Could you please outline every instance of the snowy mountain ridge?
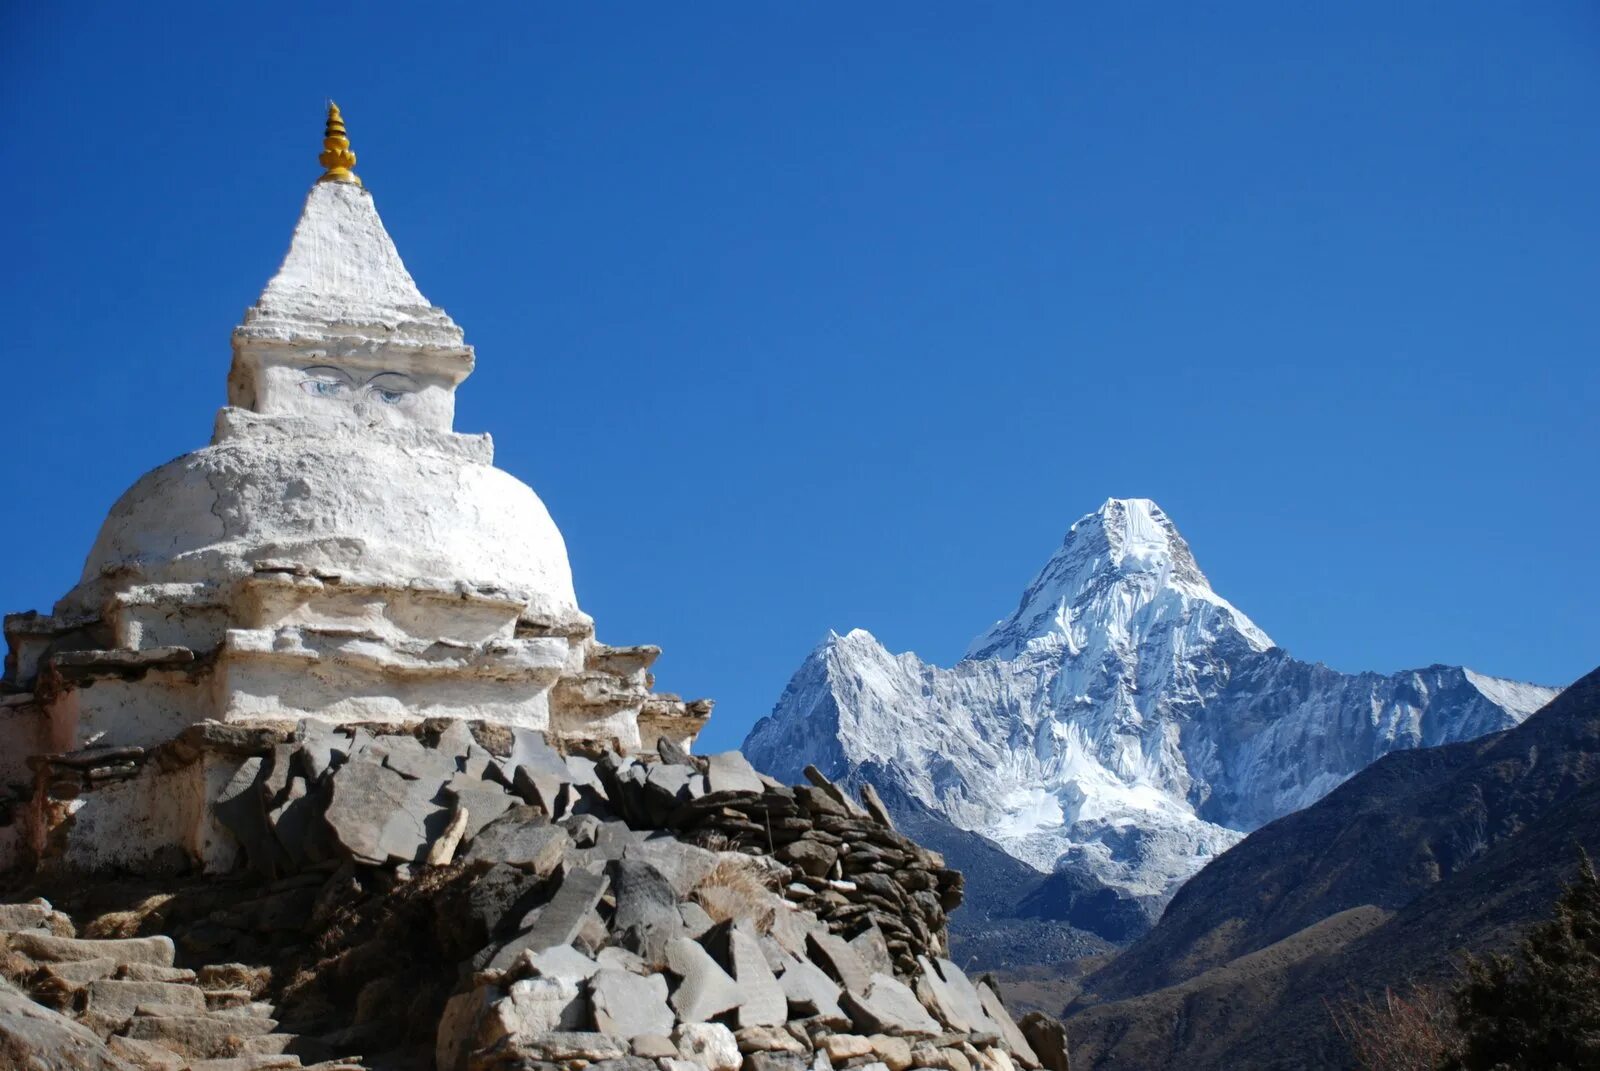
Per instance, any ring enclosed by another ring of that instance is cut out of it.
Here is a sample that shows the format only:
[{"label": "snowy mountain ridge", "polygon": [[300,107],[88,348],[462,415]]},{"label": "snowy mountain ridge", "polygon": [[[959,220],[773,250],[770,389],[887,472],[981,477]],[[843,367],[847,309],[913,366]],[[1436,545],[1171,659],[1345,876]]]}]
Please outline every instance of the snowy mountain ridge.
[{"label": "snowy mountain ridge", "polygon": [[1178,530],[1153,501],[1113,498],[1073,526],[1011,613],[974,640],[965,658],[949,669],[889,651],[863,629],[829,636],[799,668],[771,715],[755,725],[743,748],[755,764],[777,777],[795,779],[809,762],[836,778],[866,777],[898,790],[962,829],[980,833],[1040,871],[1075,869],[1128,897],[1159,905],[1207,861],[1259,825],[1309,804],[1390,750],[1469,738],[1518,724],[1558,691],[1440,665],[1391,675],[1347,674],[1293,659],[1210,586]]}]

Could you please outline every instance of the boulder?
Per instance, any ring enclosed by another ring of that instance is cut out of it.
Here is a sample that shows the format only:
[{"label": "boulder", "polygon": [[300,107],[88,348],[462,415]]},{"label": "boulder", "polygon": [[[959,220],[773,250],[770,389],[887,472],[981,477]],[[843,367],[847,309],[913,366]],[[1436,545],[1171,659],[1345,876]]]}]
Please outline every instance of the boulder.
[{"label": "boulder", "polygon": [[500,988],[481,984],[467,992],[454,995],[446,1002],[436,1031],[435,1052],[435,1071],[464,1071],[469,1053],[478,1046],[478,1038],[490,1008],[506,995]]},{"label": "boulder", "polygon": [[666,978],[659,974],[642,976],[614,968],[604,968],[597,971],[589,981],[589,993],[595,1027],[606,1034],[630,1040],[641,1035],[662,1035],[670,1033],[674,1024],[674,1013],[667,1003],[668,987]]},{"label": "boulder", "polygon": [[504,1036],[536,1036],[551,1032],[580,1030],[588,1024],[589,1010],[579,985],[567,979],[547,977],[522,979],[511,985],[507,995],[489,1008],[479,1034],[480,1045],[491,1045]]},{"label": "boulder", "polygon": [[697,1061],[710,1071],[739,1071],[743,1060],[732,1032],[725,1026],[715,1023],[693,1022],[680,1025],[675,1035],[681,1057],[686,1060]]},{"label": "boulder", "polygon": [[1024,1015],[1017,1025],[1036,1055],[1041,1066],[1048,1071],[1070,1071],[1070,1062],[1067,1039],[1064,1027],[1058,1020],[1041,1012],[1033,1011]]}]

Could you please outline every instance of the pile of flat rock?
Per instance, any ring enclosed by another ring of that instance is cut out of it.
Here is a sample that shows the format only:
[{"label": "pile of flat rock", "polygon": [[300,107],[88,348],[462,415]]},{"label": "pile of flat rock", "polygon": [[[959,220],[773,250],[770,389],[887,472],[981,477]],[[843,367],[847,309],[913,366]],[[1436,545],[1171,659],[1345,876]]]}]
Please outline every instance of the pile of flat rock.
[{"label": "pile of flat rock", "polygon": [[[863,1071],[1067,1069],[1066,1045],[1058,1024],[1037,1014],[1014,1023],[990,980],[971,981],[948,957],[945,916],[961,902],[961,875],[897,832],[874,794],[859,802],[812,769],[810,786],[788,787],[757,773],[737,751],[700,758],[662,738],[654,756],[561,754],[538,732],[456,721],[396,727],[336,727],[312,722],[262,735],[214,803],[215,815],[239,842],[250,866],[290,897],[357,882],[395,889],[436,873],[470,890],[455,927],[479,950],[460,963],[437,1027],[434,1059],[440,1071],[605,1067],[613,1071]],[[271,1010],[253,1003],[253,1028],[269,1022]]]},{"label": "pile of flat rock", "polygon": [[164,936],[117,939],[78,939],[70,919],[40,899],[28,903],[0,905],[0,941],[6,978],[0,978],[0,1066],[60,1070],[83,1068],[110,1071],[255,1071],[311,1067],[321,1071],[359,1071],[359,1061],[331,1058],[307,1066],[295,1050],[321,1047],[279,1030],[271,1003],[258,999],[259,973],[239,964],[216,964],[197,971],[176,967],[174,943]]}]

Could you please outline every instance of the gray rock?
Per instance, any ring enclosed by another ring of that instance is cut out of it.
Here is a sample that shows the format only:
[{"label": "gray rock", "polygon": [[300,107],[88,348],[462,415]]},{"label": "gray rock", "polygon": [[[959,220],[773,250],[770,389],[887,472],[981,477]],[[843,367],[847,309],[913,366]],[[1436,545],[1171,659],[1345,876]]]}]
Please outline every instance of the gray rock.
[{"label": "gray rock", "polygon": [[694,765],[694,760],[686,749],[668,737],[659,737],[656,743],[656,753],[663,763],[686,766]]},{"label": "gray rock", "polygon": [[425,860],[429,844],[444,834],[450,824],[454,807],[439,803],[441,783],[430,780],[407,780],[399,810],[387,817],[380,835],[380,846],[387,852],[389,860],[400,863],[419,863]]},{"label": "gray rock", "polygon": [[268,818],[279,845],[297,869],[329,858],[331,845],[327,843],[325,828],[320,820],[322,812],[320,799],[312,793],[304,777],[296,776],[289,783],[282,802],[269,812]]},{"label": "gray rock", "polygon": [[427,748],[411,736],[397,736],[390,738],[393,742],[384,758],[384,765],[411,780],[429,781],[441,784],[458,773],[455,759],[445,753]]},{"label": "gray rock", "polygon": [[893,963],[882,931],[875,925],[870,925],[848,943],[855,949],[871,972],[877,973],[894,974]]},{"label": "gray rock", "polygon": [[700,778],[699,771],[688,766],[659,763],[650,767],[646,779],[643,799],[652,809],[658,825],[664,824],[679,803],[689,800],[688,782],[692,778]]},{"label": "gray rock", "polygon": [[811,932],[807,939],[810,958],[848,991],[858,993],[866,992],[871,983],[872,973],[860,956],[845,940],[833,934],[824,932]]},{"label": "gray rock", "polygon": [[566,755],[565,762],[571,783],[581,787],[597,787],[599,783],[596,774],[596,761],[581,755]]},{"label": "gray rock", "polygon": [[990,1020],[997,1025],[1002,1040],[1015,1058],[1025,1068],[1033,1069],[1041,1066],[1040,1060],[1004,1005],[996,990],[986,982],[981,981],[975,986],[981,1002]]},{"label": "gray rock", "polygon": [[651,864],[666,877],[680,900],[687,900],[698,884],[719,863],[716,854],[668,835],[636,841],[625,848],[624,858],[642,860]]},{"label": "gray rock", "polygon": [[991,1021],[974,986],[951,960],[941,958],[931,963],[927,957],[919,956],[917,960],[921,973],[918,979],[919,991],[925,988],[928,999],[925,1001],[952,1030],[962,1033],[986,1032],[1000,1034],[1000,1026]]},{"label": "gray rock", "polygon": [[524,962],[539,976],[558,978],[578,984],[589,979],[604,965],[569,945],[561,945],[527,953]]},{"label": "gray rock", "polygon": [[838,849],[809,838],[803,838],[779,847],[775,854],[778,859],[793,866],[809,876],[823,878],[832,870],[838,858]]},{"label": "gray rock", "polygon": [[301,774],[313,784],[319,784],[328,771],[344,758],[343,748],[346,738],[336,732],[331,724],[313,719],[303,719],[297,724],[296,738],[299,748],[295,757]]},{"label": "gray rock", "polygon": [[649,964],[636,954],[624,948],[614,946],[610,946],[600,950],[595,956],[600,966],[627,971],[641,975],[653,973]]},{"label": "gray rock", "polygon": [[427,840],[422,824],[407,808],[411,806],[410,783],[397,772],[364,757],[352,759],[339,768],[332,779],[325,819],[340,847],[355,861],[371,865],[381,865],[388,861],[391,848],[399,846],[401,840],[414,840],[418,849]]},{"label": "gray rock", "polygon": [[871,817],[882,825],[892,830],[896,828],[886,805],[874,786],[869,782],[862,782],[860,792],[862,801],[867,811]]},{"label": "gray rock", "polygon": [[541,806],[553,817],[558,816],[554,808],[562,785],[572,780],[565,760],[547,743],[543,732],[516,728],[513,732],[513,745],[511,754],[502,765],[503,772],[511,775],[511,787],[529,803]]},{"label": "gray rock", "polygon": [[863,818],[870,817],[866,811],[852,798],[824,775],[813,765],[809,765],[802,770],[805,777],[835,803],[842,807],[849,816]]},{"label": "gray rock", "polygon": [[798,1018],[820,1016],[827,1020],[837,1022],[847,1019],[838,1003],[841,991],[839,985],[818,967],[808,960],[799,960],[789,965],[779,980],[793,1017]]},{"label": "gray rock", "polygon": [[566,829],[574,844],[579,848],[590,847],[596,845],[602,822],[593,814],[573,814],[561,820],[560,825]]},{"label": "gray rock", "polygon": [[650,1059],[676,1059],[678,1055],[678,1048],[668,1035],[637,1035],[631,1040],[630,1047],[634,1056]]},{"label": "gray rock", "polygon": [[474,838],[464,858],[468,862],[502,862],[542,876],[550,875],[560,863],[569,843],[566,832],[551,825],[541,812],[526,806],[517,806],[482,828]]},{"label": "gray rock", "polygon": [[803,1057],[792,1053],[760,1051],[747,1054],[743,1064],[744,1071],[806,1071],[807,1063]]},{"label": "gray rock", "polygon": [[601,871],[575,870],[566,874],[559,889],[549,903],[531,913],[524,921],[521,932],[494,955],[487,965],[490,969],[504,970],[508,968],[526,951],[540,951],[550,948],[570,945],[589,915],[609,887],[609,878]]},{"label": "gray rock", "polygon": [[636,953],[648,963],[658,967],[666,965],[668,945],[683,934],[683,924],[676,893],[670,883],[655,867],[640,859],[625,858],[612,864],[612,878],[616,899],[616,908],[611,924],[616,943]]},{"label": "gray rock", "polygon": [[468,1055],[475,1046],[482,1022],[491,1006],[505,995],[498,987],[484,985],[453,996],[446,1002],[436,1033],[435,1050],[435,1071],[465,1071]]},{"label": "gray rock", "polygon": [[454,762],[453,772],[460,770],[461,764],[472,750],[478,747],[466,720],[453,719],[440,733],[432,749]]},{"label": "gray rock", "polygon": [[713,927],[714,922],[701,906],[693,901],[686,901],[678,904],[678,910],[683,922],[686,934],[691,937],[699,939]]},{"label": "gray rock", "polygon": [[746,792],[760,795],[765,789],[758,775],[747,759],[737,750],[710,755],[707,759],[706,781],[709,793],[736,792]]},{"label": "gray rock", "polygon": [[1042,1012],[1033,1011],[1024,1015],[1017,1025],[1036,1055],[1041,1066],[1048,1071],[1070,1071],[1070,1063],[1067,1038],[1064,1027],[1059,1021]]},{"label": "gray rock", "polygon": [[272,830],[268,819],[263,789],[266,779],[266,760],[256,755],[243,762],[213,804],[213,811],[218,819],[240,843],[253,870],[269,878],[277,877],[285,868],[288,861]]},{"label": "gray rock", "polygon": [[908,986],[888,974],[873,974],[867,991],[863,993],[845,992],[840,1000],[844,1009],[859,1030],[865,1033],[879,1033],[902,1036],[936,1036],[943,1032],[939,1023],[931,1017],[916,995]]},{"label": "gray rock", "polygon": [[738,927],[734,927],[728,934],[728,948],[734,978],[743,993],[737,1013],[739,1027],[773,1026],[785,1023],[788,1017],[786,996],[755,939]]},{"label": "gray rock", "polygon": [[493,1006],[489,1013],[493,1025],[488,1032],[492,1035],[535,1036],[554,1031],[582,1030],[588,1023],[589,1008],[578,984],[568,980],[548,977],[521,979],[510,986],[507,997]]},{"label": "gray rock", "polygon": [[626,1054],[623,1043],[602,1033],[578,1031],[553,1031],[537,1038],[519,1040],[516,1051],[537,1056],[552,1062],[562,1062],[578,1060],[593,1061],[621,1059]]},{"label": "gray rock", "polygon": [[668,950],[669,969],[682,980],[671,998],[671,1005],[685,1023],[703,1023],[718,1015],[738,1007],[743,998],[738,985],[697,942],[683,936],[672,942]]},{"label": "gray rock", "polygon": [[641,1035],[660,1035],[670,1033],[675,1021],[673,1011],[667,1004],[668,990],[666,978],[660,974],[642,976],[613,968],[603,968],[590,979],[589,992],[595,1027],[606,1034],[630,1040]]},{"label": "gray rock", "polygon": [[0,978],[0,1066],[41,1071],[129,1071],[131,1065],[112,1054],[98,1035],[74,1021],[35,1002],[4,980]]},{"label": "gray rock", "polygon": [[471,777],[464,773],[459,773],[444,784],[444,795],[465,808],[468,814],[468,824],[462,840],[469,843],[487,826],[505,814],[518,801],[493,782]]}]

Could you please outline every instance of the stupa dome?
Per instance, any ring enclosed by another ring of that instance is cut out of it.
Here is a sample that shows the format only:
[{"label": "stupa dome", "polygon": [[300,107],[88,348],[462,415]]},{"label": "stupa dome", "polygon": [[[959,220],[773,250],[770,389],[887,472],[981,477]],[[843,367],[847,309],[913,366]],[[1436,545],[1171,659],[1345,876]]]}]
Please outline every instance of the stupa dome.
[{"label": "stupa dome", "polygon": [[530,616],[557,620],[575,615],[577,606],[564,540],[536,492],[515,477],[486,463],[489,443],[482,437],[403,436],[370,430],[325,430],[319,435],[285,434],[284,421],[255,420],[229,413],[216,443],[159,467],[138,480],[112,508],[90,552],[80,584],[57,612],[92,612],[112,592],[131,584],[226,584],[278,563],[291,563],[307,572],[400,587],[422,583],[501,593],[526,606]]}]

